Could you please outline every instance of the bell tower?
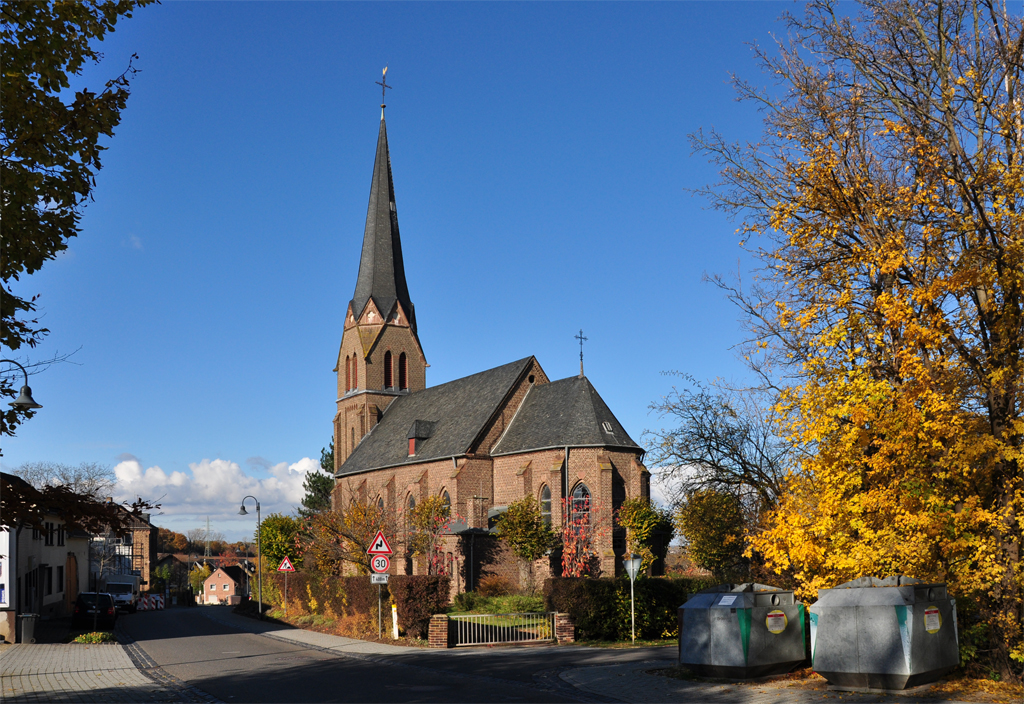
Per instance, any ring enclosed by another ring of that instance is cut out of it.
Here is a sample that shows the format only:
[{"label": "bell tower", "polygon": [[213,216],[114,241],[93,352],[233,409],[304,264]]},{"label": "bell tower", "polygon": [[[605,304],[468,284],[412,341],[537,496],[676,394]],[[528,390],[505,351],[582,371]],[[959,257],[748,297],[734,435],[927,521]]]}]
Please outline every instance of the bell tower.
[{"label": "bell tower", "polygon": [[415,313],[408,291],[402,255],[383,104],[361,255],[354,295],[347,307],[337,365],[337,410],[334,421],[335,471],[348,458],[363,436],[373,428],[389,404],[398,396],[424,389],[427,363],[417,335]]}]

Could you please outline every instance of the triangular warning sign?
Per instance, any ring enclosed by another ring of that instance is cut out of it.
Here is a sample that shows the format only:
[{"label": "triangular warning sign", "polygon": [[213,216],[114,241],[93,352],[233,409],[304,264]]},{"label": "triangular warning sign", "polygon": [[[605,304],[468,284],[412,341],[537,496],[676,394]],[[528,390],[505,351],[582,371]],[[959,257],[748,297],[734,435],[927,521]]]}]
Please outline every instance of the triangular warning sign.
[{"label": "triangular warning sign", "polygon": [[391,555],[393,552],[390,545],[384,535],[382,531],[378,531],[371,544],[367,552],[369,555]]},{"label": "triangular warning sign", "polygon": [[282,561],[279,567],[278,566],[278,571],[287,572],[294,572],[295,570],[287,555]]}]

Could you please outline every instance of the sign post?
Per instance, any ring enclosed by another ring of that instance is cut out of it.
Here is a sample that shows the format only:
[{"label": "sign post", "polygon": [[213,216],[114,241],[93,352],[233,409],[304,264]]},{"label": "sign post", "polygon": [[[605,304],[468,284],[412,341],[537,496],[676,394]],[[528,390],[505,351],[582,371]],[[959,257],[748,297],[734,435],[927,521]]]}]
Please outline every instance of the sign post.
[{"label": "sign post", "polygon": [[287,599],[288,587],[288,572],[294,572],[295,570],[289,558],[286,555],[278,568],[278,572],[284,572],[285,576],[285,584],[284,607],[285,614],[287,615],[288,605]]},{"label": "sign post", "polygon": [[378,638],[382,636],[381,591],[381,584],[387,584],[388,580],[386,573],[390,565],[389,555],[393,554],[391,547],[382,531],[378,530],[366,553],[371,556],[371,569],[375,572],[371,577],[371,583],[378,584]]},{"label": "sign post", "polygon": [[631,589],[631,633],[633,642],[635,643],[635,610],[634,587],[635,578],[639,572],[642,562],[641,556],[634,554],[630,554],[629,557],[623,560],[625,568],[630,579]]}]

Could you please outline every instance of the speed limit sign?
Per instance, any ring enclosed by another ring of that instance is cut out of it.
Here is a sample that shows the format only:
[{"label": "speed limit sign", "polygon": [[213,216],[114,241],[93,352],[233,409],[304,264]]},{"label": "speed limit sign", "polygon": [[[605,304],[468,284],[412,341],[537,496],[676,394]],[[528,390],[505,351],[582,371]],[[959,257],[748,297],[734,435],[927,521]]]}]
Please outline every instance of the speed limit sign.
[{"label": "speed limit sign", "polygon": [[371,566],[374,572],[379,573],[384,573],[389,569],[390,563],[389,558],[385,555],[373,555],[371,562]]}]

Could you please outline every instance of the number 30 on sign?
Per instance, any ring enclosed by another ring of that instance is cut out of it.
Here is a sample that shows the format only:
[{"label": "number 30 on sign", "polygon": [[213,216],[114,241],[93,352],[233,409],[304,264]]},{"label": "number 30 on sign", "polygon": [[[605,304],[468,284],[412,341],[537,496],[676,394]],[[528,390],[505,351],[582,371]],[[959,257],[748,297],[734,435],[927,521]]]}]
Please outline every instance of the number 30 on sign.
[{"label": "number 30 on sign", "polygon": [[386,555],[374,555],[371,561],[371,566],[374,572],[379,573],[387,572],[390,565],[390,561]]}]

